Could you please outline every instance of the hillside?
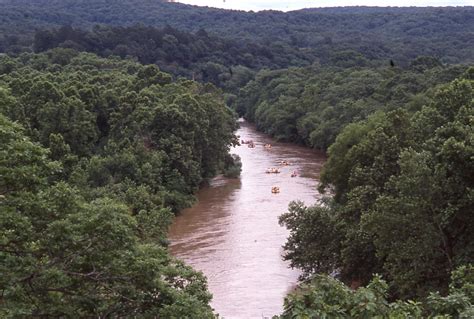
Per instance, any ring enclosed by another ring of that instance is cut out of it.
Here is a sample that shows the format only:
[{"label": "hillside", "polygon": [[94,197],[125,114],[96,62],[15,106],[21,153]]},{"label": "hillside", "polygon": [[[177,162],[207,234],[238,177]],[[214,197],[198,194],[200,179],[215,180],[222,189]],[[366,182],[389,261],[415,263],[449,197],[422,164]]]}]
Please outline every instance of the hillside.
[{"label": "hillside", "polygon": [[[418,55],[428,55],[441,58],[444,63],[472,62],[474,49],[474,7],[422,8],[379,8],[363,7],[308,9],[285,13],[274,11],[265,11],[257,13],[206,8],[148,0],[115,1],[99,0],[66,1],[52,0],[0,0],[3,12],[0,21],[0,49],[15,45],[20,47],[28,46],[35,30],[66,25],[89,29],[98,24],[117,26],[129,26],[138,24],[157,27],[169,26],[186,31],[195,32],[202,29],[221,36],[257,41],[263,45],[278,43],[282,46],[290,46],[312,50],[319,61],[326,63],[331,61],[333,51],[354,50],[368,59],[391,59],[397,63],[406,64]],[[15,30],[17,34],[12,34],[11,30]]]}]

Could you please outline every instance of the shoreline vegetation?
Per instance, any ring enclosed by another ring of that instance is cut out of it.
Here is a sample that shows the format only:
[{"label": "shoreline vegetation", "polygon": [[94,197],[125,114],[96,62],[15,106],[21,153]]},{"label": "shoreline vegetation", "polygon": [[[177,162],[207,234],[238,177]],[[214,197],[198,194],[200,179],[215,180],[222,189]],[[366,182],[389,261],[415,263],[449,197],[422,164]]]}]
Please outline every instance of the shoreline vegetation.
[{"label": "shoreline vegetation", "polygon": [[2,239],[0,256],[2,299],[0,317],[89,317],[93,315],[101,317],[212,317],[211,299],[204,276],[170,256],[167,247],[166,233],[174,214],[191,203],[200,183],[224,169],[230,147],[235,144],[236,117],[225,105],[215,89],[187,80],[173,82],[168,74],[162,72],[155,66],[143,66],[135,62],[100,58],[92,54],[72,52],[62,64],[53,63],[64,50],[52,50],[45,54],[25,54],[20,58],[1,57],[1,66],[10,66],[8,72],[2,72],[0,83],[1,126],[0,137],[2,148],[0,155],[1,173],[0,194]]},{"label": "shoreline vegetation", "polygon": [[[474,43],[470,40],[474,26],[474,8],[377,8],[353,7],[253,13],[203,8],[151,0],[117,1],[0,0],[0,216],[0,318],[66,317],[214,318],[205,276],[169,255],[166,233],[174,215],[191,204],[201,183],[219,173],[231,178],[239,177],[242,162],[229,154],[229,149],[240,142],[235,135],[239,115],[277,139],[327,151],[328,159],[321,176],[320,192],[327,195],[321,205],[309,207],[294,201],[279,220],[290,232],[283,257],[304,273],[301,289],[286,298],[283,318],[422,318],[469,318],[474,316],[474,218],[472,213],[474,170]],[[346,285],[357,282],[360,289],[352,290]],[[337,270],[337,278],[327,277]]]}]

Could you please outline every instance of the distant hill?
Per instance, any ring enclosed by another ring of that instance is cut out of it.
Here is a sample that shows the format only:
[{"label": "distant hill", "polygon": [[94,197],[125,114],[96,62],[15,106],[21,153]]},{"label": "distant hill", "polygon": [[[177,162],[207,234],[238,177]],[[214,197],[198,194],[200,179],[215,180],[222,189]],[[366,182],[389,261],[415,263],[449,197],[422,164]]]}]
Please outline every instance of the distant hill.
[{"label": "distant hill", "polygon": [[89,29],[98,24],[121,26],[141,25],[159,27],[170,26],[184,31],[196,32],[201,29],[220,36],[257,41],[262,45],[268,44],[297,47],[303,50],[311,50],[323,63],[331,61],[332,56],[331,52],[349,50],[357,52],[367,59],[390,59],[399,64],[406,64],[415,57],[421,55],[435,56],[445,63],[474,62],[474,7],[418,8],[388,8],[354,7],[311,9],[299,10],[286,13],[276,11],[248,12],[200,7],[154,0],[18,0],[0,0],[2,11],[0,18],[0,50],[8,49],[14,51],[31,44],[31,37],[37,29],[41,29],[69,25],[80,28]]}]

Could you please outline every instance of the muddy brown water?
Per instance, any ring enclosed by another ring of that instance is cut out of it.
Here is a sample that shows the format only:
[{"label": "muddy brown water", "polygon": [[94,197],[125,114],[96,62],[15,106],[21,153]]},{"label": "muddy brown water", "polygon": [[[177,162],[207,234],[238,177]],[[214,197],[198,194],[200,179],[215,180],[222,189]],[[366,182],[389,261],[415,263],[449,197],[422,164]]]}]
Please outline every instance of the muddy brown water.
[{"label": "muddy brown water", "polygon": [[[230,152],[240,155],[243,164],[241,176],[237,179],[215,178],[209,185],[198,192],[198,202],[192,207],[181,212],[175,219],[169,233],[171,251],[173,255],[183,260],[206,275],[208,279],[209,289],[213,295],[212,307],[222,318],[266,318],[282,312],[284,296],[295,287],[300,272],[290,268],[288,263],[282,260],[283,246],[289,232],[278,224],[278,216],[285,212],[291,200],[301,200],[308,204],[314,203],[318,195],[316,190],[320,171],[325,159],[325,155],[297,145],[285,143],[277,143],[266,135],[256,131],[253,126],[245,122],[240,122],[241,126],[237,133],[244,140],[253,140],[257,147],[251,148],[244,144],[236,147]],[[278,174],[265,174],[266,169],[277,166],[282,171]],[[280,188],[280,193],[274,194],[270,191],[274,185]],[[283,166],[278,163],[283,160],[290,161],[290,166]],[[263,148],[266,143],[273,144],[270,150]],[[297,171],[298,177],[291,177],[292,171]]]}]

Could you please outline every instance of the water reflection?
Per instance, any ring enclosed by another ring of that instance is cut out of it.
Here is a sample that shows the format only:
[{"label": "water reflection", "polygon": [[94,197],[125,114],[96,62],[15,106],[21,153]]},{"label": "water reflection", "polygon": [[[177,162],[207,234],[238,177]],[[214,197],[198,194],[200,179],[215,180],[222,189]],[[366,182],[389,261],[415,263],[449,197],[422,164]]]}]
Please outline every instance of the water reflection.
[{"label": "water reflection", "polygon": [[[199,202],[191,208],[183,211],[176,219],[169,233],[172,253],[204,273],[208,278],[210,291],[214,294],[212,305],[221,316],[232,318],[270,317],[281,312],[284,295],[295,286],[299,272],[288,268],[288,264],[281,259],[282,247],[288,235],[288,231],[278,225],[278,216],[285,212],[290,201],[298,199],[304,201],[308,204],[315,202],[316,189],[320,170],[325,159],[324,155],[302,147],[284,143],[276,143],[266,135],[258,132],[250,125],[244,122],[237,133],[244,140],[253,140],[257,146],[253,149],[243,145],[236,147],[232,152],[237,154],[242,158],[243,168],[240,179],[217,178],[199,192],[198,197]],[[265,170],[271,167],[280,167],[281,174],[266,174]],[[279,186],[280,194],[271,194],[271,186]],[[283,160],[289,161],[292,165],[282,166],[278,163]],[[264,149],[263,144],[272,143],[272,149]],[[298,177],[291,178],[292,171],[298,171]]]}]

